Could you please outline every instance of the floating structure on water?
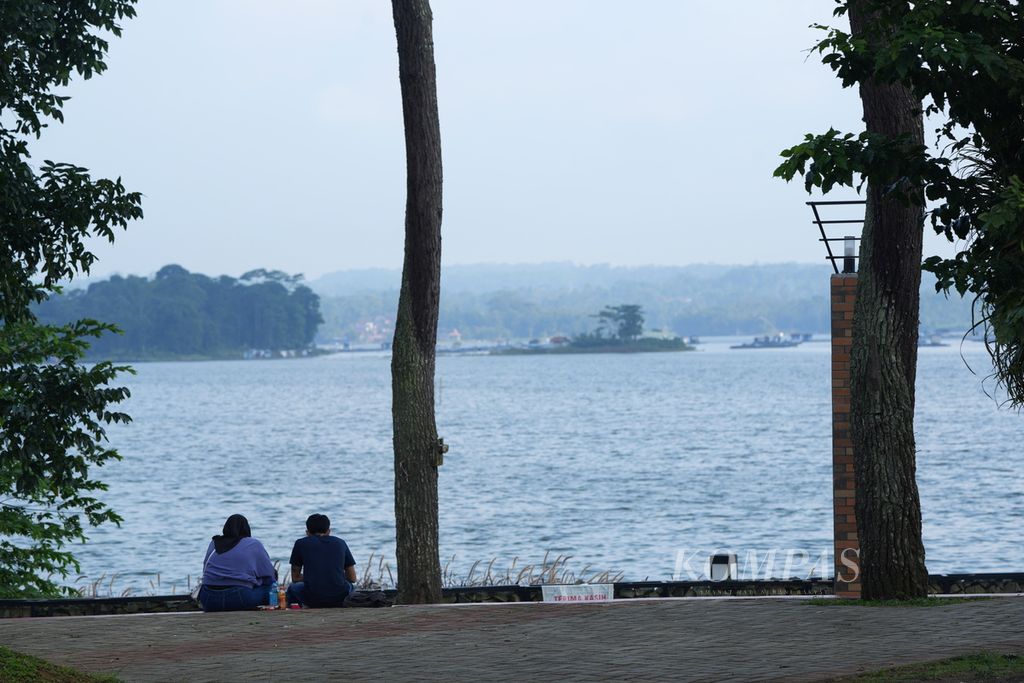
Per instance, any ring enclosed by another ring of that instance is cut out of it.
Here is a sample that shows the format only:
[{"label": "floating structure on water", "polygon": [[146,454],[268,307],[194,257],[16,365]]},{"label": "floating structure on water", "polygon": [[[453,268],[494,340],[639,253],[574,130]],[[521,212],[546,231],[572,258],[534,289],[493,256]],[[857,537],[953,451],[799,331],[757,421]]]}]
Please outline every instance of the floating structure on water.
[{"label": "floating structure on water", "polygon": [[949,346],[949,343],[944,342],[939,335],[931,335],[927,337],[919,337],[918,343],[918,347],[942,347]]},{"label": "floating structure on water", "polygon": [[808,341],[812,334],[796,333],[787,336],[779,332],[778,334],[755,337],[753,341],[749,343],[729,346],[732,349],[767,349],[790,348],[798,346],[804,341]]}]

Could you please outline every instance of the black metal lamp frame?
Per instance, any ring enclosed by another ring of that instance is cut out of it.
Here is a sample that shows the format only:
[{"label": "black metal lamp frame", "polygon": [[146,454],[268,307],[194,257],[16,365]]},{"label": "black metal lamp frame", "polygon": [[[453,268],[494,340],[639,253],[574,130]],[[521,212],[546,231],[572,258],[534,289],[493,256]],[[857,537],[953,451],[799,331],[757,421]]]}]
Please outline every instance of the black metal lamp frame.
[{"label": "black metal lamp frame", "polygon": [[853,236],[827,237],[825,225],[846,224],[863,224],[864,219],[823,220],[818,207],[826,207],[860,205],[865,205],[865,200],[847,200],[845,201],[808,201],[807,205],[811,207],[814,217],[813,223],[818,226],[821,237],[819,241],[824,243],[827,253],[826,259],[830,261],[836,274],[841,273],[837,263],[838,258],[843,260],[843,273],[854,273],[857,269],[856,264],[857,254],[840,256],[833,254],[830,242],[858,242],[861,238]]}]

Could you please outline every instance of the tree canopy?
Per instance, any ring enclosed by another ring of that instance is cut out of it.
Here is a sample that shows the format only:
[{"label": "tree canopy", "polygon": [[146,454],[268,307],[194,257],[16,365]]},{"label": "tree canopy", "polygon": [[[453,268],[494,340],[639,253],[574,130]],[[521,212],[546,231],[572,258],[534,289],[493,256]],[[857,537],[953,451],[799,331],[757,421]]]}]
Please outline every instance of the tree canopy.
[{"label": "tree canopy", "polygon": [[119,21],[134,16],[133,0],[7,0],[0,5],[0,62],[4,65],[0,87],[0,384],[0,596],[50,594],[59,590],[52,578],[78,566],[65,544],[85,538],[85,526],[120,520],[94,493],[106,487],[90,475],[90,469],[120,456],[106,442],[105,425],[130,419],[110,407],[128,397],[127,389],[108,386],[122,369],[105,361],[87,367],[79,363],[90,341],[115,328],[89,319],[57,325],[41,324],[31,308],[59,289],[58,284],[90,269],[96,258],[87,248],[88,238],[114,239],[115,231],[142,216],[139,193],[127,191],[120,180],[93,179],[84,167],[47,160],[33,164],[28,146],[50,123],[63,121],[62,107],[68,98],[56,92],[76,75],[86,79],[105,70],[106,35],[120,36]]},{"label": "tree canopy", "polygon": [[[937,289],[973,296],[978,316],[976,322],[984,330],[998,381],[1006,390],[1010,403],[1020,408],[1024,403],[1024,74],[1024,10],[1015,0],[916,0],[912,4],[873,2],[878,31],[886,31],[891,38],[883,45],[857,38],[842,29],[818,25],[827,35],[813,47],[848,87],[866,80],[905,84],[924,104],[924,113],[941,122],[935,130],[938,151],[905,139],[890,139],[867,133],[857,135],[830,130],[823,135],[808,135],[804,142],[783,152],[786,159],[775,174],[786,179],[802,174],[808,190],[816,186],[826,193],[836,185],[857,186],[865,180],[883,184],[891,195],[930,201],[929,219],[934,230],[957,245],[957,255],[948,259],[934,256],[925,260],[924,267],[937,275]],[[838,0],[837,16],[847,12],[847,2]]]},{"label": "tree canopy", "polygon": [[636,304],[625,304],[616,306],[607,306],[596,315],[600,323],[598,330],[599,337],[602,329],[608,331],[610,336],[620,341],[626,342],[634,340],[643,333],[644,316],[641,306]]},{"label": "tree canopy", "polygon": [[178,265],[169,265],[160,269],[153,278],[115,276],[106,281],[91,283],[87,290],[75,290],[61,296],[55,296],[38,306],[37,314],[41,320],[57,324],[86,317],[113,321],[123,331],[123,335],[107,335],[93,342],[90,351],[92,356],[132,359],[191,356],[238,356],[242,351],[252,349],[279,350],[309,348],[321,321],[319,297],[300,282],[301,276],[260,269],[248,272],[237,279],[226,276],[212,277],[190,272]]}]

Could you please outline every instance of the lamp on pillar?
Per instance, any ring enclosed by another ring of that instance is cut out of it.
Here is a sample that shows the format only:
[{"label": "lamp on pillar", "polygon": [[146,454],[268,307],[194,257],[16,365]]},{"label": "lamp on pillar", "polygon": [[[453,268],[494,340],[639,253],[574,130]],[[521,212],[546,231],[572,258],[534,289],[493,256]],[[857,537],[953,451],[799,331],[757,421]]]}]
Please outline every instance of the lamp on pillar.
[{"label": "lamp on pillar", "polygon": [[846,236],[844,239],[844,260],[843,273],[853,273],[857,272],[855,251],[857,238],[852,236]]},{"label": "lamp on pillar", "polygon": [[[862,205],[864,201],[808,201],[827,253],[826,257],[834,268],[830,286],[832,362],[832,431],[834,555],[834,592],[838,597],[859,598],[861,593],[859,570],[859,555],[860,551],[855,510],[855,481],[854,466],[855,456],[850,430],[850,353],[853,331],[853,315],[857,284],[857,237],[852,235],[830,238],[825,230],[827,225],[863,224],[863,218],[823,220],[822,211],[834,211],[836,207]],[[843,253],[841,257],[833,253],[830,243],[843,241]],[[842,273],[836,262],[842,257]]]},{"label": "lamp on pillar", "polygon": [[818,240],[824,244],[827,254],[825,258],[831,262],[836,274],[840,273],[837,261],[840,257],[832,252],[831,242],[844,242],[843,265],[842,273],[853,273],[857,272],[856,263],[856,244],[861,238],[850,235],[846,235],[842,237],[829,237],[825,226],[844,224],[863,224],[863,218],[849,219],[822,219],[821,212],[844,206],[862,206],[866,203],[862,200],[849,200],[847,201],[811,201],[806,204],[811,207],[814,216],[813,223],[817,225],[821,236]]}]

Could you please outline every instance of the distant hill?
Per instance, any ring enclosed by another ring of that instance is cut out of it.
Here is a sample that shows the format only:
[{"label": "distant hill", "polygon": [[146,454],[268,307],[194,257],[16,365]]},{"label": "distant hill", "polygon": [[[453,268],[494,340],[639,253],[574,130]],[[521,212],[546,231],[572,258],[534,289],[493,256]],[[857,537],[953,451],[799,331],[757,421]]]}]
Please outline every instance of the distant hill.
[{"label": "distant hill", "polygon": [[[827,264],[694,265],[677,267],[657,266],[640,267],[580,266],[568,263],[492,264],[449,266],[442,271],[442,296],[439,337],[443,339],[454,330],[472,339],[525,338],[562,334],[570,335],[594,329],[593,313],[610,304],[635,303],[644,306],[647,329],[665,329],[681,335],[755,335],[780,331],[827,332],[829,328],[828,291],[831,266]],[[390,339],[400,280],[399,270],[376,269],[343,271],[330,274],[308,283],[320,296],[324,320],[317,338],[372,342]],[[970,322],[970,303],[959,299],[948,300],[934,292],[932,275],[923,274],[921,322],[926,331],[941,328],[966,329]]]},{"label": "distant hill", "polygon": [[[605,264],[584,266],[563,262],[536,264],[481,264],[446,266],[442,271],[442,291],[447,293],[495,291],[529,289],[576,290],[592,287],[604,288],[619,282],[656,284],[665,282],[684,274],[690,277],[703,278],[715,277],[731,270],[733,266],[714,265],[619,267]],[[360,292],[398,290],[401,282],[401,271],[382,268],[345,270],[327,274],[307,284],[321,296],[346,296]]]}]

